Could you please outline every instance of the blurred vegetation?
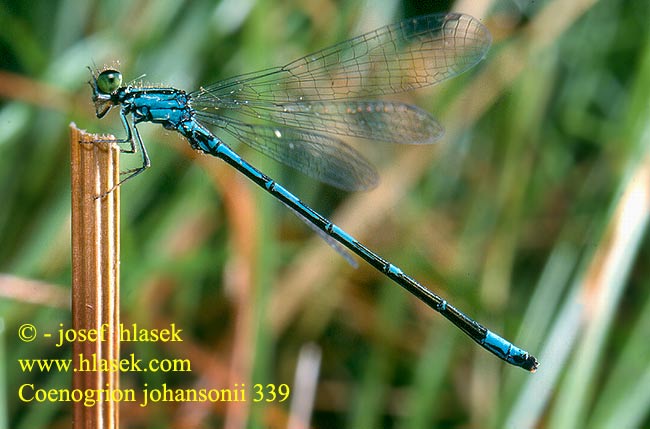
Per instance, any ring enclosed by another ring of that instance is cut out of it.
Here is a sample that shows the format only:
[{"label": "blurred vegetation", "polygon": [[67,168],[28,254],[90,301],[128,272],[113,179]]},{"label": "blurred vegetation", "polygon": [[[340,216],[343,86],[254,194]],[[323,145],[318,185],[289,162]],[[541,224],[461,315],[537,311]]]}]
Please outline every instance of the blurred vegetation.
[{"label": "blurred vegetation", "polygon": [[[182,347],[159,344],[126,345],[122,351],[144,358],[180,357],[192,360],[192,374],[122,374],[122,386],[229,387],[235,384],[286,383],[296,392],[295,368],[308,343],[322,353],[311,426],[319,428],[568,427],[615,428],[647,427],[650,398],[650,241],[647,230],[650,183],[650,3],[640,0],[523,1],[481,0],[457,5],[462,11],[483,17],[495,40],[487,59],[478,68],[443,85],[402,96],[433,112],[447,127],[446,138],[433,147],[406,147],[360,142],[361,150],[379,166],[383,182],[372,192],[349,195],[312,182],[242,148],[242,154],[369,246],[493,330],[535,354],[542,364],[535,375],[510,367],[482,350],[447,322],[367,266],[352,269],[287,210],[217,160],[195,154],[179,136],[151,124],[140,127],[154,167],[122,188],[122,318],[149,328],[174,323],[185,331]],[[146,81],[190,90],[222,78],[286,62],[317,49],[406,16],[448,10],[454,5],[444,2],[293,0],[34,1],[0,2],[0,273],[0,428],[70,428],[71,403],[20,403],[15,392],[22,383],[58,388],[70,385],[69,373],[20,373],[17,358],[69,357],[71,352],[42,340],[22,344],[15,335],[20,324],[31,323],[43,330],[69,324],[70,239],[68,124],[72,121],[90,131],[123,135],[117,114],[97,120],[90,99],[88,66],[118,63],[127,80],[146,74]],[[293,409],[286,403],[159,404],[144,408],[128,403],[121,404],[122,428],[285,427]]]}]

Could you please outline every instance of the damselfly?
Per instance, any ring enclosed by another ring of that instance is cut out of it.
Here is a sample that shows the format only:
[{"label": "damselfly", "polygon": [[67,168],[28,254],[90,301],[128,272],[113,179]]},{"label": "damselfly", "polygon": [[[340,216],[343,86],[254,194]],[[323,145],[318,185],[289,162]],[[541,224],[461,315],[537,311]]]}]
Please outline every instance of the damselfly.
[{"label": "damselfly", "polygon": [[308,206],[282,186],[244,160],[211,131],[228,133],[266,155],[330,185],[347,190],[368,189],[377,183],[377,175],[373,167],[356,151],[339,139],[338,135],[401,143],[422,144],[430,143],[440,138],[443,129],[430,114],[415,106],[399,102],[372,100],[375,96],[400,92],[435,84],[464,72],[483,59],[491,43],[490,33],[477,19],[463,14],[433,14],[404,20],[343,42],[296,60],[286,65],[230,78],[190,93],[173,88],[122,85],[122,74],[116,70],[93,71],[91,84],[97,117],[102,118],[115,106],[120,106],[120,114],[127,136],[119,142],[131,144],[125,152],[141,152],[142,166],[132,171],[120,184],[150,167],[150,161],[136,125],[142,122],[154,122],[181,133],[195,149],[222,159],[287,206],[339,251],[345,254],[341,244],[444,316],[484,348],[509,363],[534,372],[539,364],[533,356],[492,332],[464,314]]}]

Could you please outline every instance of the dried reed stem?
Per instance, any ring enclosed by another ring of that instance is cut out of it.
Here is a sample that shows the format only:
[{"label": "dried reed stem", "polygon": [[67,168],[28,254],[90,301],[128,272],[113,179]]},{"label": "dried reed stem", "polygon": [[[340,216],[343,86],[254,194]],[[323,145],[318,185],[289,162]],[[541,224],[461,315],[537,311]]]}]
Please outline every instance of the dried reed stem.
[{"label": "dried reed stem", "polygon": [[[119,187],[103,198],[95,198],[112,187],[119,179],[119,150],[116,145],[97,141],[99,136],[87,134],[71,123],[72,233],[72,328],[77,332],[82,329],[96,329],[100,332],[105,324],[103,341],[73,342],[73,358],[77,371],[73,372],[73,389],[119,390],[119,372],[102,371],[97,368],[90,371],[79,371],[80,356],[90,362],[119,358]],[[73,402],[73,429],[112,429],[119,428],[118,402],[110,401],[110,396],[104,395],[94,406],[88,407],[82,402]]]}]

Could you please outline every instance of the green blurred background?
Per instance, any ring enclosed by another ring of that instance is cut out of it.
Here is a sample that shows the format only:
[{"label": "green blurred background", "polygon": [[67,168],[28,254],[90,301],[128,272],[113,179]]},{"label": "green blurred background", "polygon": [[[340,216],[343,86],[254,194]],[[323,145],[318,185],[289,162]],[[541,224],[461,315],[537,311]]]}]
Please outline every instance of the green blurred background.
[{"label": "green blurred background", "polygon": [[[644,0],[444,1],[223,0],[160,1],[1,1],[0,9],[0,428],[68,428],[71,420],[71,403],[21,403],[16,389],[25,382],[52,389],[69,386],[70,373],[21,373],[18,358],[70,357],[72,350],[55,348],[48,341],[19,342],[16,330],[25,322],[50,331],[69,323],[70,247],[69,122],[93,132],[123,134],[117,113],[101,121],[94,116],[86,66],[118,63],[127,81],[146,74],[145,81],[189,90],[237,74],[284,63],[341,40],[409,16],[455,9],[482,18],[495,40],[486,60],[472,71],[439,86],[399,97],[433,112],[448,129],[438,145],[418,148],[359,141],[360,150],[378,166],[383,180],[371,193],[347,194],[313,182],[241,147],[241,154],[369,246],[493,330],[533,353],[542,363],[536,375],[511,367],[481,349],[446,321],[366,265],[354,270],[287,210],[218,160],[195,154],[179,136],[152,124],[139,127],[154,166],[122,188],[121,263],[122,319],[152,328],[174,323],[185,331],[182,347],[159,344],[124,345],[122,353],[145,358],[188,358],[193,364],[192,374],[121,374],[122,386],[220,387],[259,383],[289,384],[293,394],[288,402],[229,404],[166,403],[144,408],[124,402],[120,408],[122,428],[288,427],[291,416],[307,413],[314,428],[583,428],[647,428],[650,399],[650,241],[647,231],[650,191],[650,3]],[[316,383],[313,402],[306,386]],[[138,163],[123,156],[123,168]]]}]

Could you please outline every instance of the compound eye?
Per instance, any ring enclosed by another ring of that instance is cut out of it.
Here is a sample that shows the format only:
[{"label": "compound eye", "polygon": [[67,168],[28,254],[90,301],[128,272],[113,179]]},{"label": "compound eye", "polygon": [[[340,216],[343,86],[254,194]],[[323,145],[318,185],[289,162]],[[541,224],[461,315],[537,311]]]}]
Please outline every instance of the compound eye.
[{"label": "compound eye", "polygon": [[119,71],[113,70],[105,70],[99,74],[96,81],[98,90],[105,94],[110,94],[120,87],[122,80],[122,75]]}]

